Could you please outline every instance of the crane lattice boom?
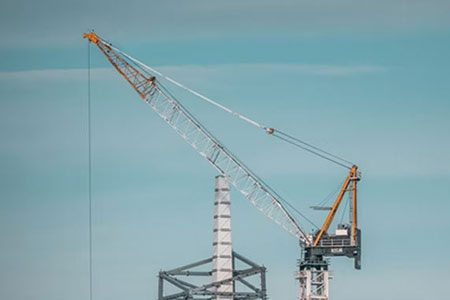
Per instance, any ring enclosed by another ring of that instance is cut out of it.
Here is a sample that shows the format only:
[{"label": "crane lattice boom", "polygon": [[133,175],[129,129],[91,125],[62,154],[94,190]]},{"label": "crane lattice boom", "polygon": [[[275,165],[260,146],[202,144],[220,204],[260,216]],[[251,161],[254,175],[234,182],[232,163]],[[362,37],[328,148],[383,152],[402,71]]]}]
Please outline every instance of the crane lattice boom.
[{"label": "crane lattice boom", "polygon": [[164,120],[190,145],[216,169],[222,174],[229,177],[232,185],[241,193],[259,210],[265,215],[300,240],[303,246],[309,246],[312,242],[283,205],[280,198],[263,182],[228,150],[210,133],[175,99],[159,84],[154,76],[145,75],[135,67],[123,56],[118,53],[105,41],[98,37],[94,32],[83,35],[97,46],[117,70],[132,86],[136,91],[157,114]]}]

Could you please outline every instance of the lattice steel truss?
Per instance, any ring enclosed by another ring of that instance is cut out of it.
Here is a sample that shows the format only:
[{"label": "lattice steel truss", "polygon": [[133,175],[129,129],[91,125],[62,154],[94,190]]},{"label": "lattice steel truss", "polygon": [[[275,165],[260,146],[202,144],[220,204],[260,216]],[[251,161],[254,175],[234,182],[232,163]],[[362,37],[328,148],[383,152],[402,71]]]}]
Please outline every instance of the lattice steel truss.
[{"label": "lattice steel truss", "polygon": [[312,244],[304,232],[284,206],[282,198],[278,195],[230,152],[209,132],[172,96],[163,88],[152,73],[136,64],[135,60],[99,37],[92,32],[85,35],[90,41],[94,42],[117,70],[132,86],[136,91],[162,119],[163,119],[190,145],[206,159],[222,174],[230,178],[230,183],[241,193],[259,210],[264,214],[300,240],[302,244],[307,245]]},{"label": "lattice steel truss", "polygon": [[262,182],[257,176],[253,173],[229,151],[200,124],[182,105],[171,97],[156,83],[154,91],[149,93],[145,100],[159,116],[163,119],[190,145],[203,157],[207,160],[222,174],[227,175],[230,179],[230,183],[240,192],[258,209],[265,215],[281,226],[286,230],[306,243],[305,235],[283,206],[280,201]]},{"label": "lattice steel truss", "polygon": [[[236,300],[251,300],[256,299],[267,300],[266,289],[266,267],[258,265],[248,259],[233,251],[233,264],[236,265],[236,260],[238,260],[246,265],[247,268],[233,271],[233,277],[222,281],[206,283],[201,285],[197,285],[186,281],[185,277],[194,276],[202,276],[208,278],[212,277],[212,271],[196,271],[191,269],[201,266],[209,264],[213,261],[213,257],[168,271],[161,271],[159,274],[158,296],[157,300],[211,300],[218,296],[226,296]],[[233,292],[220,292],[216,291],[218,286],[232,282],[235,288]],[[169,295],[164,295],[165,283],[169,284],[179,290],[179,291]],[[247,281],[251,278],[259,275],[259,285],[257,286]],[[246,287],[246,291],[237,291],[239,286]]]},{"label": "lattice steel truss", "polygon": [[300,300],[329,300],[329,270],[303,270],[298,273],[298,279],[300,283]]}]

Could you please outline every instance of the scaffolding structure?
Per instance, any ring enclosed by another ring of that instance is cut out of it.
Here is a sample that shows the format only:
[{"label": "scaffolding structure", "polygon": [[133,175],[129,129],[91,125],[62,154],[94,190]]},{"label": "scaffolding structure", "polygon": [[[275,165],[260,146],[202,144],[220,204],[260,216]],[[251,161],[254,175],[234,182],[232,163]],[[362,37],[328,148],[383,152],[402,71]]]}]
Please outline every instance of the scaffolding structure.
[{"label": "scaffolding structure", "polygon": [[[158,289],[158,300],[208,300],[217,299],[221,297],[236,300],[253,300],[258,299],[263,300],[267,300],[266,289],[266,268],[256,264],[239,254],[233,251],[232,260],[234,266],[238,260],[247,266],[242,269],[233,271],[233,276],[227,279],[215,282],[208,281],[209,283],[198,285],[188,282],[186,277],[203,277],[210,278],[213,274],[212,270],[203,271],[191,270],[195,268],[213,263],[213,257],[168,271],[161,271],[158,276],[159,280]],[[165,295],[166,283],[178,289],[175,293]],[[227,287],[233,284],[233,290],[229,291],[222,291],[220,287]],[[260,284],[256,285],[250,282],[251,278],[257,278]]]}]

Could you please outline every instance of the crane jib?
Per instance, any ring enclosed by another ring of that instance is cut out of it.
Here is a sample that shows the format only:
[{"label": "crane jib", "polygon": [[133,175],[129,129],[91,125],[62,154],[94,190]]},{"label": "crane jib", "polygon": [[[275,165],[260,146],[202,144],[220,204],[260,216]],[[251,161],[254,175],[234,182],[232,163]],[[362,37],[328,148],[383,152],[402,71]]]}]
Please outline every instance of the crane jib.
[{"label": "crane jib", "polygon": [[216,169],[221,173],[229,177],[232,185],[242,194],[259,210],[265,215],[301,241],[301,245],[306,246],[312,244],[302,229],[283,205],[280,199],[272,193],[270,188],[260,181],[256,175],[251,171],[229,151],[193,117],[191,113],[186,109],[173,97],[152,77],[147,77],[106,43],[93,33],[85,35],[91,42],[95,43],[102,52],[116,69],[156,113],[164,120],[190,145]]}]

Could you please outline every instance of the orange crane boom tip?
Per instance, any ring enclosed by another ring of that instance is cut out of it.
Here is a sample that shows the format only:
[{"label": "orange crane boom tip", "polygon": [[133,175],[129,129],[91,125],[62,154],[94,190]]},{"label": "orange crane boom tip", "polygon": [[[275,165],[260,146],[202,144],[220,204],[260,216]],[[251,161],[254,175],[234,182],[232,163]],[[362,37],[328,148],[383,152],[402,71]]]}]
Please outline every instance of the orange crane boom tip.
[{"label": "orange crane boom tip", "polygon": [[83,38],[88,38],[89,40],[90,41],[97,44],[99,40],[99,39],[98,35],[93,32],[88,32],[90,33],[84,33]]}]

